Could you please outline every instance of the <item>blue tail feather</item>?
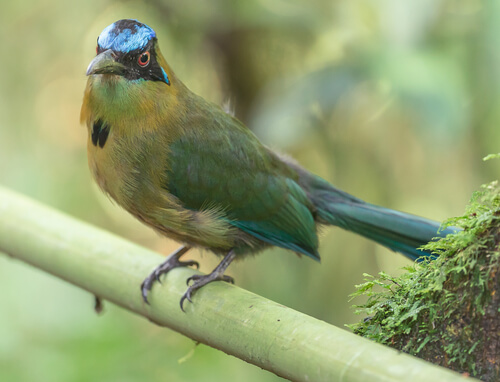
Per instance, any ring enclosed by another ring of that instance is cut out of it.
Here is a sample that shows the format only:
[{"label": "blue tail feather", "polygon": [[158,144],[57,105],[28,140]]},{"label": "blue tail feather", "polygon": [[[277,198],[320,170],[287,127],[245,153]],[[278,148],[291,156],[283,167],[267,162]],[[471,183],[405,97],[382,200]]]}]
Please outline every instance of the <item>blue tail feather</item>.
[{"label": "blue tail feather", "polygon": [[451,227],[440,230],[440,223],[413,215],[370,204],[363,201],[335,188],[320,178],[316,178],[312,184],[311,193],[318,211],[318,221],[325,224],[334,225],[363,236],[404,255],[413,260],[423,256],[432,256],[429,252],[416,249],[436,238],[443,237],[449,234],[458,232],[459,228]]}]

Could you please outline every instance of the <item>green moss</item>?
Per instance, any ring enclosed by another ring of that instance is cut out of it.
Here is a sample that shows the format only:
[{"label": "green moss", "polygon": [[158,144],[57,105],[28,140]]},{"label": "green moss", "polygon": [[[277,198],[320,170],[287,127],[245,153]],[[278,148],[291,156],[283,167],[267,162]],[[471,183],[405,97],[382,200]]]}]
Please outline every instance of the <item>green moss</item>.
[{"label": "green moss", "polygon": [[423,247],[439,256],[434,260],[425,260],[407,267],[405,273],[399,277],[393,277],[381,271],[377,278],[366,274],[366,282],[358,286],[353,296],[369,296],[365,304],[356,306],[358,312],[370,316],[363,321],[350,326],[354,332],[368,338],[461,372],[465,372],[485,380],[497,380],[500,376],[500,280],[500,254],[498,246],[500,239],[500,188],[497,182],[493,182],[474,194],[464,215],[447,221],[444,226],[457,226],[463,228],[461,232],[428,244]]}]

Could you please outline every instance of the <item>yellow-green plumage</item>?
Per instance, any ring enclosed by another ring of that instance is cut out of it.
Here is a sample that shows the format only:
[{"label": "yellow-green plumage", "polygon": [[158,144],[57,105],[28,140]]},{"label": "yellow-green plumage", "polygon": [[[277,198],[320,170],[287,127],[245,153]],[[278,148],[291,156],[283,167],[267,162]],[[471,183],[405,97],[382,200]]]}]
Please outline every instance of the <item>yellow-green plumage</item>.
[{"label": "yellow-green plumage", "polygon": [[[202,247],[227,256],[220,268],[204,281],[197,280],[195,289],[215,279],[225,279],[223,272],[235,256],[256,252],[270,245],[275,245],[318,259],[318,240],[316,232],[318,224],[333,224],[358,233],[413,258],[426,254],[415,249],[436,236],[439,224],[428,220],[371,205],[338,190],[322,179],[308,172],[293,162],[278,155],[263,145],[247,127],[215,105],[192,93],[175,75],[161,54],[154,30],[134,20],[120,20],[105,29],[98,39],[98,55],[90,65],[81,116],[88,129],[88,158],[91,172],[102,190],[133,215],[159,232],[188,246]],[[154,280],[170,266],[149,277],[143,290],[144,299]],[[182,264],[177,260],[184,252],[175,256],[173,267]],[[185,297],[190,298],[191,288]]]}]

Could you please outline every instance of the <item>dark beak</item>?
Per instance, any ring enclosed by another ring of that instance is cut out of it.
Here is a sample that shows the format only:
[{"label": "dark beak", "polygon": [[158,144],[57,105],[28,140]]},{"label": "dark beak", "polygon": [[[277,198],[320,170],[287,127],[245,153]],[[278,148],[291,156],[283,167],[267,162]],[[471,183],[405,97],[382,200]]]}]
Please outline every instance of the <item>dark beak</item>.
[{"label": "dark beak", "polygon": [[96,74],[110,74],[123,75],[125,72],[125,67],[120,63],[115,60],[116,56],[111,49],[109,49],[99,54],[92,60],[87,69],[86,75],[88,76]]}]

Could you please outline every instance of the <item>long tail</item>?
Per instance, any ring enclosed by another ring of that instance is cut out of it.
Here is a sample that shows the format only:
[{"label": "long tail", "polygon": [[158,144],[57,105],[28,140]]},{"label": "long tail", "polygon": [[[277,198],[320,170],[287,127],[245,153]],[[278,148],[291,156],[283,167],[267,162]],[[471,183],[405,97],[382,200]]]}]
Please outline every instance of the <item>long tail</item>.
[{"label": "long tail", "polygon": [[334,225],[359,234],[408,257],[414,260],[424,256],[430,256],[430,253],[417,249],[437,237],[443,237],[451,233],[456,233],[459,229],[452,226],[440,231],[440,223],[413,215],[370,204],[363,201],[335,188],[322,179],[315,179],[312,185],[312,195],[317,209],[319,222]]}]

